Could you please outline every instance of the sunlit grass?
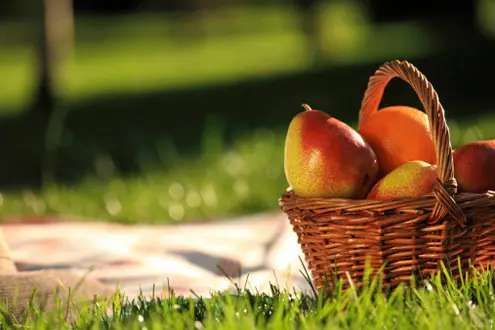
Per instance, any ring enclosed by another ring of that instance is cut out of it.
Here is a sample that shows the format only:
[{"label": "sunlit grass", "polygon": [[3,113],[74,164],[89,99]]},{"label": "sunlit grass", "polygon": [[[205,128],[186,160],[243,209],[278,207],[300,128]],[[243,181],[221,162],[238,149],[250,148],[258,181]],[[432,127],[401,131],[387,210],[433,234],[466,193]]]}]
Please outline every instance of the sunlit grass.
[{"label": "sunlit grass", "polygon": [[[174,155],[174,164],[168,167],[150,166],[143,162],[143,171],[136,177],[118,177],[104,178],[96,176],[88,178],[73,186],[65,186],[58,184],[48,184],[38,193],[28,190],[1,194],[0,217],[19,214],[56,214],[80,216],[126,222],[163,222],[191,220],[206,220],[234,214],[241,214],[277,208],[277,197],[285,188],[285,181],[282,170],[283,144],[282,134],[266,131],[259,131],[251,135],[240,137],[233,146],[227,148],[222,145],[221,137],[216,138],[210,133],[199,158],[189,158]],[[104,177],[106,164],[103,158],[97,168]],[[173,152],[173,146],[165,146],[163,152]]]},{"label": "sunlit grass", "polygon": [[51,312],[42,312],[33,304],[27,309],[32,318],[19,323],[7,316],[0,314],[0,325],[5,329],[19,328],[51,329],[55,326],[60,329],[244,329],[404,329],[444,330],[457,329],[491,329],[495,310],[493,291],[494,276],[492,272],[472,272],[472,277],[457,282],[453,281],[448,270],[443,271],[433,276],[424,285],[400,286],[392,291],[382,290],[379,279],[372,277],[364,281],[364,288],[344,291],[340,287],[326,295],[322,291],[315,297],[312,293],[284,290],[273,284],[271,294],[261,294],[240,284],[231,292],[214,292],[208,297],[192,296],[188,298],[175,295],[165,287],[164,292],[166,298],[162,298],[158,285],[156,297],[140,297],[132,301],[116,293],[106,301],[100,299],[98,304],[71,305],[77,310],[78,319],[72,324],[65,321],[67,313],[66,302]]}]

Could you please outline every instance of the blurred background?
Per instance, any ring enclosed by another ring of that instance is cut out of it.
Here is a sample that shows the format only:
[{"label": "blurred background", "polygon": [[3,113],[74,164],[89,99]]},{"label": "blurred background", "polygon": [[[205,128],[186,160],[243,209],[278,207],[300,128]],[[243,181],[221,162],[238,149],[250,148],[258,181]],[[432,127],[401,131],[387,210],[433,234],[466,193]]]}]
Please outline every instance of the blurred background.
[{"label": "blurred background", "polygon": [[[177,222],[218,219],[226,216],[278,209],[277,199],[286,187],[283,169],[283,146],[287,125],[304,103],[325,111],[355,127],[360,104],[368,79],[383,62],[403,58],[416,65],[434,85],[446,110],[454,147],[473,140],[495,138],[495,100],[493,82],[495,65],[495,0],[419,0],[411,1],[371,0],[46,0],[27,1],[1,0],[0,5],[0,216],[4,219],[12,215],[66,214],[128,223],[145,222]],[[387,88],[382,105],[403,104],[421,107],[416,96],[404,82],[394,79]]]}]

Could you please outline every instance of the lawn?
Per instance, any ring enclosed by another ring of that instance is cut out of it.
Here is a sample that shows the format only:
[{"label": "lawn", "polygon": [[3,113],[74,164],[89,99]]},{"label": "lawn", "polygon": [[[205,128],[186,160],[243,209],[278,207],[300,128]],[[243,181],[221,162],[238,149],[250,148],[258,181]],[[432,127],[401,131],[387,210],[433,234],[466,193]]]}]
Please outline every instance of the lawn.
[{"label": "lawn", "polygon": [[[67,309],[64,303],[52,313],[42,312],[32,305],[27,312],[33,318],[23,324],[26,328],[51,329],[56,322],[59,328],[84,329],[269,329],[277,330],[288,329],[442,329],[492,329],[495,306],[493,302],[493,272],[472,273],[472,278],[460,280],[458,284],[451,280],[447,269],[429,279],[425,285],[402,286],[390,291],[380,289],[380,281],[375,278],[368,278],[363,288],[344,291],[339,287],[329,294],[319,293],[316,298],[314,294],[306,292],[281,291],[274,282],[271,294],[259,294],[239,283],[238,289],[228,293],[214,292],[208,297],[192,296],[188,298],[177,296],[165,287],[166,299],[155,297],[141,297],[131,301],[118,294],[106,301],[102,301],[96,306],[83,305],[77,308],[79,319],[73,324],[68,324],[64,321]],[[0,322],[5,329],[16,328],[15,321],[4,314],[5,320],[0,315]]]},{"label": "lawn", "polygon": [[[105,180],[100,178],[108,176],[113,170],[111,160],[101,159],[97,170],[102,175],[89,177],[74,185],[49,184],[36,193],[28,189],[3,195],[0,214],[3,218],[13,214],[53,214],[70,215],[129,223],[142,222],[176,222],[184,220],[211,220],[225,216],[274,209],[277,204],[277,197],[285,190],[283,172],[283,134],[265,130],[238,139],[232,147],[226,148],[218,132],[207,133],[200,156],[188,157],[173,154],[174,163],[165,171],[158,167],[151,166],[138,175],[131,177],[112,176]],[[175,153],[173,146],[163,148],[163,152]]]}]

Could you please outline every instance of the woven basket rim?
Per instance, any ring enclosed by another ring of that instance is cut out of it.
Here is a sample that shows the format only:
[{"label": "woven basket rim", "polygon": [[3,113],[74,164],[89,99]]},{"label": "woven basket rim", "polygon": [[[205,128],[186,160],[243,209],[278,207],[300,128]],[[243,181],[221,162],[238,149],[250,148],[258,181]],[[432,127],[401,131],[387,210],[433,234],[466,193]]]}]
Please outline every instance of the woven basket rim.
[{"label": "woven basket rim", "polygon": [[[320,200],[326,202],[335,202],[353,204],[382,204],[386,202],[411,202],[419,200],[432,200],[436,198],[433,192],[421,196],[415,197],[397,197],[392,199],[386,200],[381,199],[361,198],[358,199],[354,198],[332,197],[310,197],[300,196],[295,193],[289,185],[280,198],[280,199],[287,195],[292,195],[297,196],[298,199],[302,200],[313,201]],[[473,199],[477,197],[482,198],[490,197],[495,196],[495,190],[489,190],[484,192],[479,193],[467,192],[458,192],[452,197],[456,200],[460,200]]]},{"label": "woven basket rim", "polygon": [[[387,200],[371,199],[356,199],[342,198],[320,197],[301,197],[291,190],[287,190],[279,199],[279,206],[284,212],[288,210],[297,208],[301,210],[312,211],[323,209],[327,212],[350,213],[354,213],[366,211],[380,213],[380,214],[392,211],[403,212],[413,212],[417,210],[432,212],[437,202],[435,195],[431,193],[418,197],[404,197]],[[453,199],[458,207],[462,210],[468,208],[489,206],[493,206],[495,211],[495,191],[489,191],[482,193],[477,193],[461,192],[456,194]]]}]

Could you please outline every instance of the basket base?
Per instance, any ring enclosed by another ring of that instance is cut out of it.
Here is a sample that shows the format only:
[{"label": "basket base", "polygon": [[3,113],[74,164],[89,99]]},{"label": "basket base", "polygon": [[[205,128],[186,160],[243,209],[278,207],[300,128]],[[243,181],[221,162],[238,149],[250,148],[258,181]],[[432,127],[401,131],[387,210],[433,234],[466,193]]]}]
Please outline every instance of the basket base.
[{"label": "basket base", "polygon": [[[382,286],[392,288],[402,284],[419,283],[431,278],[434,273],[445,272],[453,279],[471,274],[474,270],[481,271],[495,267],[495,197],[492,193],[488,198],[491,204],[480,207],[464,207],[480,200],[487,200],[487,195],[460,195],[456,197],[465,202],[460,204],[469,221],[463,229],[447,216],[435,225],[428,224],[434,203],[423,209],[415,209],[407,206],[382,212],[369,206],[351,211],[344,211],[343,206],[336,207],[332,204],[343,203],[342,200],[328,199],[328,205],[322,203],[325,199],[305,199],[295,196],[293,192],[289,191],[282,196],[280,203],[290,222],[303,252],[316,289],[332,290],[340,280],[342,287],[361,287],[367,278],[372,277],[379,278]],[[356,203],[367,203],[361,200]]]}]

